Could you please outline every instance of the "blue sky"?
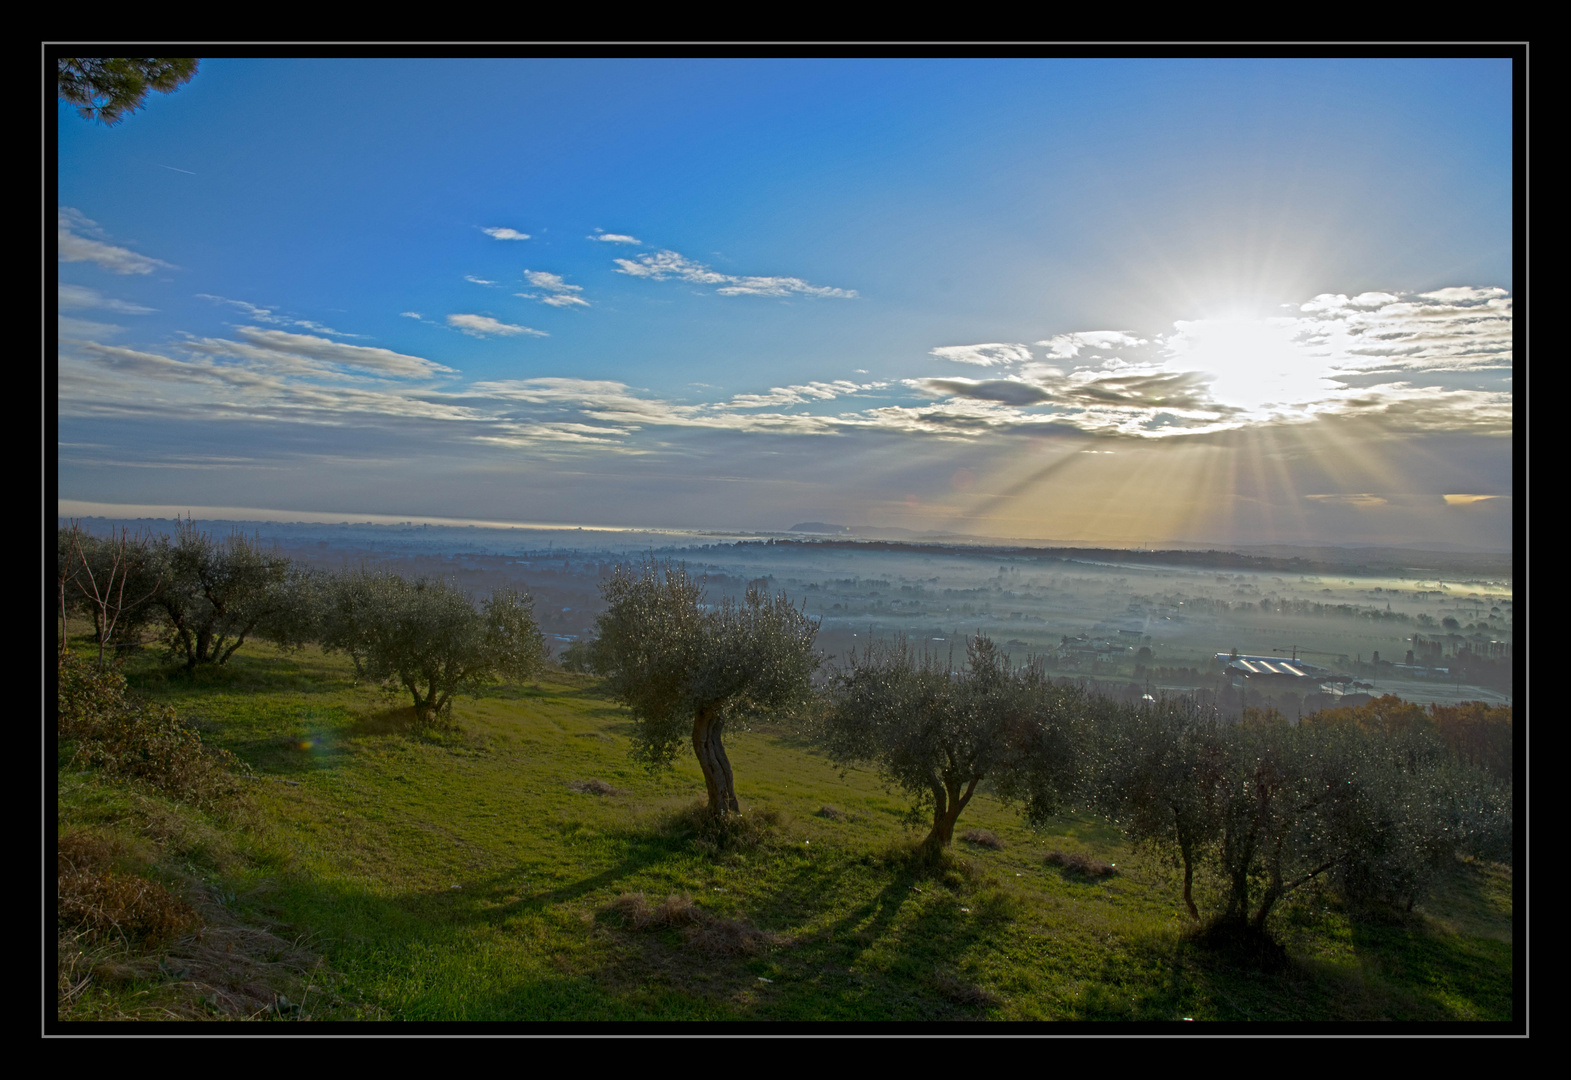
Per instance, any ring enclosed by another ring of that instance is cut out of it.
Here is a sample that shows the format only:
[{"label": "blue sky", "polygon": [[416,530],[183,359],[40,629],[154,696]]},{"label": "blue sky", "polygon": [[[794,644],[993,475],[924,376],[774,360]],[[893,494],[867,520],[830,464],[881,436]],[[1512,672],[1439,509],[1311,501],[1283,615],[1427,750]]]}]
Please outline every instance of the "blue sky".
[{"label": "blue sky", "polygon": [[1084,542],[1446,541],[1503,547],[1511,541],[1512,70],[1509,61],[208,61],[189,84],[109,129],[59,105],[60,494],[63,507],[244,508],[283,517],[364,515],[621,526],[782,529],[802,519]]}]

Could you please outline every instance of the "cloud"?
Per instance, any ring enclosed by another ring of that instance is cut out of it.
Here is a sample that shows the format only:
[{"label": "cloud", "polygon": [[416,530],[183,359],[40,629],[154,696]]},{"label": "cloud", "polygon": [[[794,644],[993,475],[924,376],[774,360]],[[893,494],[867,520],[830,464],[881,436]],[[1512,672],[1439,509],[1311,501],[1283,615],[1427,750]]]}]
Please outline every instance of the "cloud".
[{"label": "cloud", "polygon": [[1015,363],[1032,360],[1031,350],[1023,344],[990,343],[985,344],[937,347],[931,350],[930,355],[954,362],[986,366]]},{"label": "cloud", "polygon": [[57,319],[57,329],[63,339],[88,340],[112,336],[124,332],[124,328],[117,325],[75,318],[62,315]]},{"label": "cloud", "polygon": [[498,240],[529,240],[531,235],[506,227],[488,227],[481,230],[485,233]]},{"label": "cloud", "polygon": [[171,264],[104,242],[106,235],[100,226],[73,208],[61,207],[57,214],[58,262],[91,262],[110,272],[121,274],[147,274],[158,268],[174,269]]},{"label": "cloud", "polygon": [[819,382],[772,388],[768,394],[735,394],[730,402],[714,405],[718,409],[738,408],[749,409],[773,406],[780,407],[805,403],[809,401],[825,401],[867,390],[883,388],[887,383],[860,384],[846,380],[839,380],[832,382]]},{"label": "cloud", "polygon": [[356,338],[364,335],[340,331],[313,321],[276,315],[276,308],[255,305],[249,302],[230,299],[210,294],[195,294],[200,298],[236,307],[256,321],[275,325],[292,326],[340,337]]},{"label": "cloud", "polygon": [[498,286],[498,282],[481,278],[474,275],[465,275],[464,280],[473,283],[485,286]]},{"label": "cloud", "polygon": [[1122,348],[1137,348],[1149,344],[1147,340],[1122,331],[1085,331],[1054,336],[1046,340],[1035,342],[1039,346],[1045,347],[1051,359],[1069,359],[1077,357],[1082,349],[1097,353],[1103,353]]},{"label": "cloud", "polygon": [[1302,305],[1294,329],[1307,357],[1332,372],[1386,371],[1460,371],[1511,366],[1513,351],[1513,304],[1508,292],[1500,287],[1467,287],[1448,287],[1421,294],[1363,293],[1350,299],[1340,294],[1321,294]]},{"label": "cloud", "polygon": [[1349,493],[1347,494],[1307,494],[1305,498],[1321,503],[1351,506],[1361,508],[1371,508],[1389,505],[1389,499],[1380,495],[1368,493]]},{"label": "cloud", "polygon": [[1500,498],[1503,496],[1483,494],[1444,494],[1443,498],[1447,505],[1470,505],[1487,500]]},{"label": "cloud", "polygon": [[534,287],[546,290],[546,295],[527,293],[514,294],[522,298],[536,300],[555,307],[590,306],[588,302],[575,294],[581,292],[583,287],[566,283],[560,275],[541,271],[532,271],[525,269],[524,278]]},{"label": "cloud", "polygon": [[236,332],[243,340],[238,342],[221,339],[194,339],[186,343],[187,348],[210,355],[222,355],[252,360],[304,374],[324,375],[329,373],[324,364],[370,372],[383,377],[408,378],[429,378],[441,374],[452,374],[455,370],[425,359],[380,348],[352,345],[313,336],[251,327],[239,327]]},{"label": "cloud", "polygon": [[449,314],[446,320],[448,324],[468,335],[477,337],[492,336],[512,336],[521,334],[544,337],[548,333],[523,326],[503,323],[491,317],[474,314]]},{"label": "cloud", "polygon": [[716,289],[718,295],[735,296],[742,295],[776,297],[795,295],[842,298],[856,298],[856,291],[812,285],[800,278],[788,277],[742,276],[722,274],[669,249],[628,259],[615,258],[619,273],[656,280],[676,279],[696,284],[720,286]]},{"label": "cloud", "polygon": [[1043,388],[1022,381],[1000,380],[983,381],[957,378],[951,379],[906,379],[906,384],[936,396],[952,396],[984,401],[991,401],[1022,407],[1038,404],[1052,400],[1053,395]]},{"label": "cloud", "polygon": [[113,298],[106,297],[91,288],[73,285],[59,284],[57,288],[58,304],[61,310],[102,309],[113,311],[118,313],[139,315],[153,313],[156,309]]},{"label": "cloud", "polygon": [[643,243],[635,237],[625,234],[602,233],[588,236],[587,238],[594,241],[614,243],[639,245]]},{"label": "cloud", "polygon": [[406,311],[399,314],[402,317],[417,319],[423,319],[423,317],[420,313],[412,311]]}]

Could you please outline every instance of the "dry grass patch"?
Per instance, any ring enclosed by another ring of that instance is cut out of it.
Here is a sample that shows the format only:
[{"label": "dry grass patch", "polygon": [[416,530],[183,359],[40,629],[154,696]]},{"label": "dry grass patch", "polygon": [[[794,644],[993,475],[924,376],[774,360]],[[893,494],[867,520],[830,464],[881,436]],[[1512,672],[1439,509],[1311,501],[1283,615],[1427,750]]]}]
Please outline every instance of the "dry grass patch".
[{"label": "dry grass patch", "polygon": [[643,892],[621,895],[603,909],[620,917],[629,928],[636,930],[682,929],[685,943],[705,953],[721,955],[756,955],[789,942],[784,937],[752,926],[742,921],[715,916],[705,911],[688,895],[671,895],[654,905]]},{"label": "dry grass patch", "polygon": [[596,779],[573,781],[567,786],[572,790],[579,793],[607,796],[614,796],[624,794],[622,790],[602,780]]},{"label": "dry grass patch", "polygon": [[1055,850],[1046,856],[1045,863],[1058,866],[1069,872],[1083,877],[1097,879],[1112,876],[1118,873],[1116,865],[1099,860],[1083,853],[1067,853]]},{"label": "dry grass patch", "polygon": [[993,833],[987,830],[974,829],[967,832],[961,837],[964,841],[977,846],[995,850],[1002,850],[1005,846],[1004,842]]}]

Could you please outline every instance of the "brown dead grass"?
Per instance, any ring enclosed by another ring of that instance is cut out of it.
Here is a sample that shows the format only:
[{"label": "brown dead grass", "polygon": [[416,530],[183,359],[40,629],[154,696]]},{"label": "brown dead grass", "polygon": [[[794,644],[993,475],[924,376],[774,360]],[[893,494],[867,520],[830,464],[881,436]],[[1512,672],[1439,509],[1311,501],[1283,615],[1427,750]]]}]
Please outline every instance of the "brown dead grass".
[{"label": "brown dead grass", "polygon": [[654,905],[643,892],[621,895],[603,909],[620,917],[629,928],[636,930],[654,930],[681,927],[686,944],[710,955],[748,956],[756,955],[790,942],[776,933],[758,929],[743,921],[715,916],[703,910],[689,895],[671,895]]},{"label": "brown dead grass", "polygon": [[[57,1018],[62,1019],[306,1019],[324,1009],[341,1016],[323,960],[303,938],[288,939],[270,928],[242,924],[221,900],[192,881],[180,889],[183,896],[120,865],[142,861],[119,844],[85,832],[71,832],[57,840]],[[122,990],[138,983],[133,1010]]]},{"label": "brown dead grass", "polygon": [[969,831],[962,836],[963,840],[974,845],[995,850],[1002,850],[1005,846],[1003,841],[990,831],[977,829]]},{"label": "brown dead grass", "polygon": [[1056,865],[1072,873],[1089,878],[1104,878],[1118,873],[1115,865],[1094,858],[1083,853],[1067,853],[1055,850],[1047,855],[1045,861],[1050,865]]},{"label": "brown dead grass", "polygon": [[575,792],[605,796],[614,796],[624,794],[622,790],[602,780],[596,779],[573,781],[567,786]]}]

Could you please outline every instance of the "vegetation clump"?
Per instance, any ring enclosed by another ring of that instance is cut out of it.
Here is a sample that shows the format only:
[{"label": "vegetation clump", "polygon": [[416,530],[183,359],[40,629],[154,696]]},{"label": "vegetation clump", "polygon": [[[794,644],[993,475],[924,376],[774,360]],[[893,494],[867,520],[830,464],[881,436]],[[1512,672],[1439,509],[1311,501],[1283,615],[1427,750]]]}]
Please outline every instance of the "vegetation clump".
[{"label": "vegetation clump", "polygon": [[1070,853],[1054,850],[1047,855],[1044,861],[1049,865],[1057,866],[1079,876],[1094,879],[1109,877],[1117,873],[1116,865],[1095,858],[1084,853],[1074,852]]},{"label": "vegetation clump", "polygon": [[644,893],[622,894],[603,909],[620,918],[628,928],[641,931],[680,928],[686,944],[708,954],[740,956],[756,955],[788,942],[782,936],[756,928],[743,921],[716,916],[704,910],[688,895],[670,895],[657,904],[651,903]]},{"label": "vegetation clump", "polygon": [[704,587],[681,566],[649,561],[636,571],[621,566],[601,588],[608,607],[597,619],[597,637],[592,650],[595,668],[621,703],[632,711],[635,724],[633,757],[653,769],[670,765],[684,742],[691,744],[705,780],[710,815],[740,814],[741,808],[723,738],[727,726],[760,714],[789,715],[806,709],[812,699],[811,678],[820,661],[813,648],[818,623],[793,606],[784,594],[772,597],[751,586],[741,602],[727,598],[717,605],[706,604]]},{"label": "vegetation clump", "polygon": [[467,595],[445,582],[422,578],[411,582],[395,574],[362,569],[336,576],[326,585],[318,635],[326,650],[347,652],[361,677],[391,682],[411,695],[418,725],[425,726],[449,716],[454,695],[471,692],[501,677],[521,683],[535,676],[545,664],[544,639],[533,617],[533,599],[518,590],[498,589],[478,609]]},{"label": "vegetation clump", "polygon": [[951,844],[956,820],[975,795],[979,782],[989,778],[1002,799],[1023,801],[1027,818],[1038,822],[1053,816],[1076,789],[1081,762],[1082,705],[1078,691],[1053,685],[1038,664],[1015,669],[989,638],[979,635],[968,642],[966,670],[954,670],[952,661],[913,651],[902,641],[854,652],[832,679],[821,735],[832,759],[841,766],[871,761],[885,777],[918,801],[914,813],[930,809],[932,826],[921,847],[931,858]]},{"label": "vegetation clump", "polygon": [[59,652],[57,662],[57,723],[58,751],[62,764],[100,769],[114,776],[143,781],[160,791],[193,804],[213,806],[237,793],[239,777],[249,774],[249,768],[229,751],[204,748],[198,733],[180,724],[173,707],[146,702],[128,692],[123,674],[114,669],[101,669],[68,651]]},{"label": "vegetation clump", "polygon": [[196,912],[159,883],[114,869],[111,863],[115,853],[113,845],[83,832],[62,835],[57,842],[57,916],[61,929],[89,942],[111,936],[125,943],[154,944],[194,928],[197,922]]},{"label": "vegetation clump", "polygon": [[966,842],[975,846],[996,850],[1002,850],[1005,846],[1004,842],[995,834],[990,831],[981,829],[973,829],[965,833],[962,838]]}]

